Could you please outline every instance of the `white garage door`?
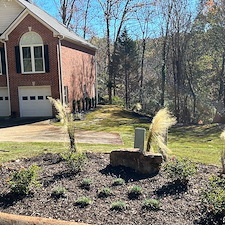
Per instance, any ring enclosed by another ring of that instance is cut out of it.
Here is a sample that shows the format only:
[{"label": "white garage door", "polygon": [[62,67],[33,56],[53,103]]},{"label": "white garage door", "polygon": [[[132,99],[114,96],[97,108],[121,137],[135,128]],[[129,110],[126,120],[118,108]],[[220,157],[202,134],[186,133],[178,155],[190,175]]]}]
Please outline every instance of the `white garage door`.
[{"label": "white garage door", "polygon": [[8,89],[6,88],[1,88],[0,86],[0,116],[9,116],[9,104]]},{"label": "white garage door", "polygon": [[51,87],[47,86],[35,87],[31,86],[33,87],[19,87],[19,96],[20,112],[20,116],[23,117],[45,117],[52,116],[52,106],[48,99],[46,98],[51,95]]}]

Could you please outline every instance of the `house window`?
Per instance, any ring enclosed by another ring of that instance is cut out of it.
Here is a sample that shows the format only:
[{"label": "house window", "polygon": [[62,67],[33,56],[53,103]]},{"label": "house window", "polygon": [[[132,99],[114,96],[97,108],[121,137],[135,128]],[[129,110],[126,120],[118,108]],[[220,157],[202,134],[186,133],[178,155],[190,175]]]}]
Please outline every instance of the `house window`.
[{"label": "house window", "polygon": [[21,38],[20,43],[21,61],[22,69],[22,73],[36,73],[45,72],[44,69],[44,50],[42,38],[41,39],[40,35],[34,32],[26,32]]},{"label": "house window", "polygon": [[66,104],[67,106],[68,102],[68,86],[64,86],[64,104]]}]

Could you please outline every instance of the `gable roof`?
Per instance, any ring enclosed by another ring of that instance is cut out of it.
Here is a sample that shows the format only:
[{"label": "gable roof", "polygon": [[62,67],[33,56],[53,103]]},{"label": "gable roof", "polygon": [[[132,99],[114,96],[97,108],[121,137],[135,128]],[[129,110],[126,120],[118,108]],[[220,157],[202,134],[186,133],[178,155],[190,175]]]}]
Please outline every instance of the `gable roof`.
[{"label": "gable roof", "polygon": [[[87,41],[83,38],[79,36],[75,33],[67,28],[66,26],[61,23],[56,19],[50,15],[40,8],[33,4],[28,1],[24,0],[15,0],[24,7],[24,11],[27,10],[37,17],[42,23],[46,25],[56,33],[66,39],[79,45],[85,46],[94,50],[98,49],[93,45]],[[10,27],[9,28],[3,33],[7,32],[7,31]],[[19,18],[22,14],[22,12],[20,16],[19,14]]]}]

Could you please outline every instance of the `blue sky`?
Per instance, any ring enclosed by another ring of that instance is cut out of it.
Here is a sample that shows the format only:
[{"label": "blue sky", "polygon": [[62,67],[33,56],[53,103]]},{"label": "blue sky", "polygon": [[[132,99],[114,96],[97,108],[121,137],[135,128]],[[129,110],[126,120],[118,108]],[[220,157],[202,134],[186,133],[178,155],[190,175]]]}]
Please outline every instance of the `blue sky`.
[{"label": "blue sky", "polygon": [[[97,0],[91,0],[91,11],[89,19],[89,23],[90,29],[94,32],[95,36],[102,37],[104,36],[105,32],[105,23],[103,19],[104,18],[102,10]],[[56,2],[59,2],[59,0],[33,0],[36,4],[47,12],[51,15],[59,20],[60,20],[57,7]],[[135,39],[139,36],[140,38],[141,34],[140,25],[137,20],[130,20],[130,21],[127,25],[127,29],[130,35]],[[158,36],[159,36],[160,19],[156,17],[150,22],[149,27],[149,32],[151,37]],[[189,0],[190,8],[191,10],[195,9],[197,0]],[[136,0],[135,1],[139,2],[142,0]],[[78,32],[76,32],[80,35],[82,34]],[[111,31],[112,29],[113,31],[113,25],[112,27]]]}]

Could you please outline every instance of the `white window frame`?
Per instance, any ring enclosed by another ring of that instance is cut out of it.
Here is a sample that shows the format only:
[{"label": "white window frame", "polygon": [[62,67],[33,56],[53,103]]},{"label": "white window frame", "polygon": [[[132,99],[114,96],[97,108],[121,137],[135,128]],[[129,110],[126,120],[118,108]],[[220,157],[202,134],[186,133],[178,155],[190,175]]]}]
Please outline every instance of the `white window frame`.
[{"label": "white window frame", "polygon": [[68,90],[68,86],[64,86],[64,104],[67,105],[69,104],[68,93],[69,95]]},{"label": "white window frame", "polygon": [[[22,69],[21,67],[22,74],[30,74],[41,73],[45,73],[45,67],[44,50],[44,45],[42,44],[34,44],[24,45],[20,43],[20,45],[21,65]],[[41,46],[42,48],[42,54],[43,66],[43,70],[41,71],[36,71],[35,68],[35,62],[34,51],[34,47],[39,47]],[[28,47],[30,48],[31,56],[31,65],[32,71],[24,71],[24,65],[23,60],[24,62],[23,58],[24,60],[23,53],[23,47]],[[25,32],[24,36],[26,34]]]},{"label": "white window frame", "polygon": [[2,57],[0,52],[0,74],[1,76],[2,74],[2,58],[1,57]]}]

